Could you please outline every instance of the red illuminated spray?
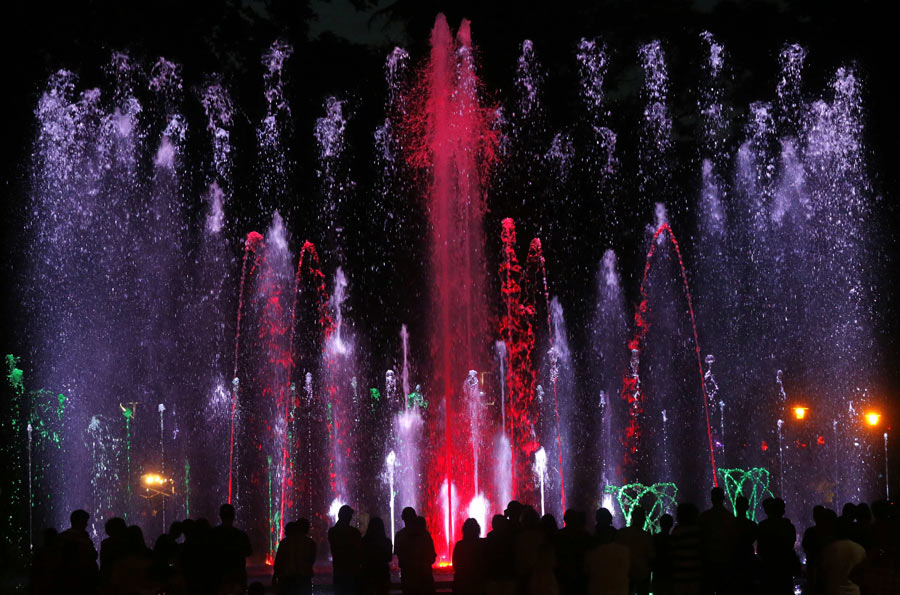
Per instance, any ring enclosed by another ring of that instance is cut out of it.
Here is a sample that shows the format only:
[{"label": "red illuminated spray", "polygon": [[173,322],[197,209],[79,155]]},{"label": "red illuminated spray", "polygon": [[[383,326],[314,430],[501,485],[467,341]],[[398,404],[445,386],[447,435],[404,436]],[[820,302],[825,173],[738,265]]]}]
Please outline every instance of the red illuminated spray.
[{"label": "red illuminated spray", "polygon": [[[259,401],[254,408],[263,412],[262,424],[258,425],[257,448],[265,442],[271,455],[269,462],[277,472],[270,470],[268,478],[280,476],[282,488],[281,497],[275,509],[270,490],[268,525],[268,554],[273,557],[282,532],[284,503],[284,485],[288,477],[287,459],[284,439],[289,432],[291,406],[290,375],[293,367],[292,346],[292,326],[293,314],[288,296],[291,289],[289,256],[279,240],[271,238],[264,255],[262,271],[259,277],[256,293],[262,304],[258,330],[259,350],[262,356],[255,385],[260,386]],[[282,411],[288,412],[284,418],[280,417]],[[277,455],[279,447],[283,453],[281,457]],[[286,425],[279,427],[281,420]]]},{"label": "red illuminated spray", "polygon": [[[440,485],[447,483],[446,500],[442,506],[431,498],[426,499],[426,516],[442,518],[439,508],[449,511],[465,509],[454,504],[470,494],[457,493],[468,489],[474,464],[461,436],[455,436],[451,429],[462,425],[466,408],[460,405],[463,381],[469,369],[483,369],[487,358],[487,346],[481,343],[488,333],[484,291],[486,273],[482,224],[485,182],[496,155],[497,133],[491,125],[495,111],[481,105],[480,83],[475,72],[469,23],[464,19],[454,40],[445,17],[438,14],[431,35],[431,52],[424,70],[406,103],[409,107],[398,126],[404,138],[407,163],[428,175],[427,205],[431,231],[432,306],[431,349],[437,408],[443,412],[443,420],[431,415],[428,420],[431,444],[444,444],[428,467],[427,492],[432,495],[440,494]],[[442,541],[447,547],[445,555],[449,560],[456,525],[460,519],[453,518]]]},{"label": "red illuminated spray", "polygon": [[[291,328],[289,345],[290,365],[288,380],[289,384],[293,375],[295,360],[294,351],[298,297],[302,290],[302,283],[304,278],[308,279],[308,283],[316,291],[318,319],[318,324],[325,341],[334,329],[334,324],[328,306],[329,297],[326,287],[325,276],[320,267],[319,258],[314,244],[307,240],[302,247],[295,276],[291,312]],[[294,480],[288,477],[288,458],[289,454],[288,433],[286,429],[283,436],[282,453],[282,474],[278,538],[283,537],[284,521],[284,512],[286,497],[286,485]],[[284,411],[285,428],[287,428],[292,416],[292,410],[298,406],[295,394],[293,402],[287,400],[283,403]]]},{"label": "red illuminated spray", "polygon": [[[714,486],[718,486],[714,449],[710,424],[707,393],[702,363],[700,346],[690,290],[679,245],[669,224],[663,222],[654,233],[646,259],[640,290],[641,300],[635,314],[635,333],[628,346],[632,353],[632,360],[635,365],[640,354],[643,342],[650,328],[648,317],[650,309],[646,285],[659,237],[665,233],[674,249],[681,272],[683,288],[686,297],[692,330],[702,393],[709,444],[710,458]],[[641,430],[639,421],[644,409],[644,398],[637,375],[637,370],[633,369],[623,377],[622,397],[628,404],[629,419],[625,429],[623,442],[625,447],[623,465],[626,470],[636,465],[636,455],[640,444]]]},{"label": "red illuminated spray", "polygon": [[[248,279],[254,274],[260,261],[261,253],[260,248],[264,249],[265,245],[263,236],[257,232],[250,232],[245,240],[239,295],[236,329],[234,366],[233,380],[237,381],[238,371],[241,325],[246,284]],[[232,382],[232,402],[229,455],[229,469],[227,503],[232,504],[234,463],[234,443],[236,414],[238,402],[238,383]]]},{"label": "red illuminated spray", "polygon": [[[535,371],[531,360],[535,342],[533,323],[536,312],[533,300],[529,298],[530,291],[523,292],[522,281],[522,269],[515,252],[516,235],[514,222],[510,217],[502,220],[501,237],[501,262],[499,271],[501,279],[501,293],[505,309],[500,324],[500,335],[506,343],[508,364],[506,369],[507,399],[507,417],[512,449],[512,466],[513,498],[520,498],[531,495],[534,486],[528,481],[531,458],[539,446],[535,438],[534,427],[537,420],[537,411],[535,405]],[[527,274],[524,281],[528,285]]]}]

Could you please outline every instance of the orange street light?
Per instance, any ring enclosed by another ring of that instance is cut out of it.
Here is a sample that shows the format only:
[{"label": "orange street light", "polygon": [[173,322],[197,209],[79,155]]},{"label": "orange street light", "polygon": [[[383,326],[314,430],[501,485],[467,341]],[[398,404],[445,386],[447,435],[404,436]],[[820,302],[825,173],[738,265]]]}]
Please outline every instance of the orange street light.
[{"label": "orange street light", "polygon": [[867,424],[872,427],[875,427],[879,425],[882,417],[880,413],[873,411],[869,411],[865,413],[864,417]]},{"label": "orange street light", "polygon": [[165,484],[168,480],[160,475],[155,473],[147,473],[142,476],[142,481],[145,485],[149,487],[154,486],[160,486]]},{"label": "orange street light", "polygon": [[804,420],[807,416],[809,409],[808,407],[800,406],[793,407],[793,412],[795,419],[800,420]]}]

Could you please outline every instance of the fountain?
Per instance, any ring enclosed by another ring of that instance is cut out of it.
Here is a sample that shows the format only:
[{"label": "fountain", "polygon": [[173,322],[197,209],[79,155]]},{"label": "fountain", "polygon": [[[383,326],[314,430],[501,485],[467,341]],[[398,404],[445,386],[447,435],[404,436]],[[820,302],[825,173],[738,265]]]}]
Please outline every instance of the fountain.
[{"label": "fountain", "polygon": [[[543,98],[554,72],[542,64],[539,44],[525,40],[510,70],[512,100],[506,102],[480,79],[471,23],[463,20],[455,34],[440,15],[421,61],[397,47],[385,58],[385,101],[378,100],[376,125],[363,129],[366,97],[331,95],[313,98],[312,130],[298,129],[288,85],[292,48],[278,40],[263,54],[261,113],[234,103],[224,78],[212,75],[190,95],[177,64],[159,58],[148,70],[120,52],[111,57],[107,82],[90,89],[66,69],[51,75],[35,107],[36,127],[27,210],[30,234],[23,256],[31,277],[21,290],[28,354],[8,355],[3,453],[11,470],[2,522],[20,523],[26,549],[42,525],[62,526],[71,508],[90,510],[94,539],[111,513],[152,527],[182,515],[213,518],[218,504],[230,502],[268,560],[289,521],[306,515],[319,536],[345,503],[370,516],[389,516],[393,534],[397,507],[413,506],[428,518],[441,563],[446,564],[467,516],[483,527],[514,498],[560,517],[568,506],[615,505],[626,520],[639,503],[649,508],[648,527],[680,497],[700,502],[715,484],[756,501],[771,493],[793,501],[792,515],[813,501],[839,501],[885,494],[888,435],[870,441],[859,420],[877,386],[879,297],[871,288],[873,186],[866,162],[860,83],[853,69],[842,66],[816,98],[806,88],[803,47],[785,46],[773,97],[737,107],[729,99],[728,47],[707,31],[696,40],[702,56],[692,158],[682,160],[666,43],[652,40],[636,49],[640,89],[623,100],[640,108],[618,114],[610,96],[609,63],[635,60],[634,52],[612,52],[599,37],[578,40],[570,67],[577,74],[572,121],[556,129]],[[141,477],[152,471],[175,487],[164,499],[137,498]],[[807,395],[813,418],[803,427],[789,416],[789,395]],[[316,163],[302,164],[301,140]],[[684,171],[689,192],[673,191]],[[301,188],[305,167],[314,189]]]}]

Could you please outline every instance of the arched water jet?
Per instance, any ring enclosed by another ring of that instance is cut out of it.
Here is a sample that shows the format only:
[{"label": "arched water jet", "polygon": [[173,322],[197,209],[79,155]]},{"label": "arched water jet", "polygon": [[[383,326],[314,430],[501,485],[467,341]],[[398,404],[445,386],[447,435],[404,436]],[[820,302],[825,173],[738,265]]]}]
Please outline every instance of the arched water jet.
[{"label": "arched water jet", "polygon": [[664,234],[674,249],[680,268],[683,288],[687,303],[692,330],[701,390],[703,399],[713,481],[714,486],[718,485],[706,386],[700,351],[700,346],[690,290],[680,248],[672,230],[667,222],[662,222],[656,230],[651,240],[645,263],[640,291],[641,300],[634,316],[636,330],[628,345],[632,353],[631,372],[624,377],[621,396],[629,405],[629,420],[624,432],[624,439],[626,450],[624,462],[626,469],[633,467],[641,443],[640,416],[643,410],[644,395],[641,390],[638,373],[639,359],[643,342],[650,328],[648,316],[650,308],[646,285],[647,279],[659,241]]}]

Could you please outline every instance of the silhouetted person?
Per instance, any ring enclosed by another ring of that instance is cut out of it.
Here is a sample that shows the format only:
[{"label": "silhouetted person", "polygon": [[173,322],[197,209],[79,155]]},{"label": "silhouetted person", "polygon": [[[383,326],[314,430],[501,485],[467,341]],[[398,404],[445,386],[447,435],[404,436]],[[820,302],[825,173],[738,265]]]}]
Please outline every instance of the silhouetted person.
[{"label": "silhouetted person", "polygon": [[559,588],[555,573],[556,563],[556,556],[554,542],[558,528],[556,520],[551,514],[545,514],[540,520],[539,526],[542,533],[542,539],[538,548],[536,563],[526,591],[527,595],[558,595]]},{"label": "silhouetted person", "polygon": [[521,521],[521,516],[525,506],[517,500],[513,500],[508,503],[506,510],[504,512],[506,517],[509,522],[508,527],[514,534],[519,530]]},{"label": "silhouetted person", "polygon": [[756,592],[758,585],[758,561],[755,553],[754,544],[757,538],[757,524],[748,517],[749,505],[748,498],[739,495],[735,500],[736,515],[735,524],[734,558],[732,588],[735,594],[748,594]]},{"label": "silhouetted person", "polygon": [[660,531],[653,535],[654,550],[656,555],[653,567],[652,585],[654,595],[671,595],[673,587],[672,582],[671,531],[675,520],[668,514],[662,514],[659,521]]},{"label": "silhouetted person", "polygon": [[826,517],[829,511],[821,505],[815,505],[812,512],[814,525],[807,528],[804,532],[801,543],[806,559],[806,573],[807,581],[805,593],[819,593],[817,576],[818,570],[818,564],[823,548],[834,538],[833,529],[829,530]]},{"label": "silhouetted person", "polygon": [[498,514],[492,517],[492,529],[485,538],[486,578],[486,589],[489,594],[502,594],[514,592],[515,587],[515,570],[513,554],[514,546],[514,536],[510,522],[506,516]]},{"label": "silhouetted person", "polygon": [[[852,525],[839,524],[837,532],[837,538],[824,547],[820,556],[817,572],[818,581],[825,595],[860,595],[861,566],[866,559],[866,551],[862,546],[851,538]],[[826,524],[832,521],[832,517],[826,517]]]},{"label": "silhouetted person", "polygon": [[169,531],[159,536],[154,544],[153,553],[153,566],[152,571],[154,584],[159,585],[159,590],[168,593],[181,592],[183,585],[183,578],[178,561],[179,545],[177,541],[183,534],[181,521],[175,521],[170,526]]},{"label": "silhouetted person", "polygon": [[316,543],[308,534],[310,527],[310,523],[306,518],[302,518],[297,521],[288,523],[285,529],[285,536],[280,542],[277,549],[273,567],[273,581],[282,595],[309,595],[312,591],[312,582],[316,552]]},{"label": "silhouetted person", "polygon": [[151,588],[151,568],[153,560],[151,551],[147,548],[141,528],[135,525],[127,526],[125,534],[126,538],[126,552],[115,563],[112,569],[108,586],[111,593],[123,594],[142,593]]},{"label": "silhouetted person", "polygon": [[247,583],[246,560],[252,553],[252,549],[249,538],[245,532],[234,527],[235,511],[233,506],[229,504],[223,504],[219,510],[220,524],[210,531],[210,540],[214,553],[214,562],[217,567],[217,581],[219,591],[231,592],[236,589],[245,590]]},{"label": "silhouetted person", "polygon": [[362,556],[362,539],[360,531],[356,527],[350,526],[354,511],[349,505],[342,505],[338,512],[338,519],[335,525],[328,530],[328,540],[330,545],[333,565],[334,589],[338,595],[359,593]]},{"label": "silhouetted person", "polygon": [[113,517],[106,521],[104,528],[107,537],[102,540],[99,556],[100,564],[99,572],[100,580],[100,592],[104,592],[112,570],[118,560],[126,553],[127,549],[126,533],[127,525],[123,518]]},{"label": "silhouetted person", "polygon": [[763,509],[768,517],[758,525],[758,546],[757,551],[760,559],[762,574],[761,578],[763,591],[774,595],[789,594],[793,593],[793,578],[799,569],[799,561],[794,551],[794,546],[796,539],[796,529],[789,519],[784,518],[785,507],[783,500],[770,498],[763,501]]},{"label": "silhouetted person", "polygon": [[897,517],[892,510],[892,505],[883,500],[873,502],[871,510],[874,519],[872,525],[872,544],[868,551],[863,576],[863,592],[869,595],[895,594],[900,592],[900,528]]},{"label": "silhouetted person", "polygon": [[629,591],[630,555],[628,547],[614,540],[608,541],[602,540],[592,540],[591,546],[584,555],[583,567],[586,574],[586,583],[584,587],[569,592],[586,592],[590,595],[627,595]]},{"label": "silhouetted person", "polygon": [[557,569],[557,578],[561,593],[566,594],[583,593],[589,580],[585,563],[585,555],[591,544],[591,538],[585,529],[586,521],[586,515],[581,511],[570,509],[564,512],[564,526],[557,534],[554,544],[556,553]]},{"label": "silhouetted person", "polygon": [[215,553],[211,540],[212,529],[207,519],[184,520],[185,543],[181,549],[181,564],[183,569],[187,590],[189,594],[207,595],[214,592],[218,584],[218,564],[214,557]]},{"label": "silhouetted person", "polygon": [[612,522],[612,514],[608,509],[601,507],[595,512],[595,543],[610,543],[614,541],[617,531]]},{"label": "silhouetted person", "polygon": [[698,524],[698,509],[693,503],[682,503],[677,506],[676,513],[677,524],[671,533],[671,550],[673,593],[677,595],[699,595],[702,576],[702,561],[701,536]]},{"label": "silhouetted person", "polygon": [[530,506],[524,506],[521,511],[520,529],[515,537],[513,554],[516,577],[517,591],[521,593],[526,589],[537,562],[539,548],[544,539],[544,532],[540,526],[540,518],[536,510]]},{"label": "silhouetted person", "polygon": [[850,502],[846,502],[843,507],[840,515],[838,519],[838,524],[835,532],[845,536],[855,536],[856,530],[856,505]]},{"label": "silhouetted person", "polygon": [[453,593],[460,595],[485,595],[485,542],[480,538],[481,528],[476,519],[470,518],[464,522],[462,529],[462,539],[455,544],[452,555],[452,559],[454,570]]},{"label": "silhouetted person", "polygon": [[362,539],[362,569],[363,593],[367,595],[382,595],[388,593],[390,586],[390,563],[393,556],[393,546],[386,533],[383,520],[376,516],[369,521],[366,533]]},{"label": "silhouetted person", "polygon": [[98,576],[97,558],[98,554],[86,529],[90,515],[86,511],[78,509],[72,512],[70,516],[70,528],[59,534],[58,540],[62,558],[62,573],[61,582],[67,592],[75,594],[95,592],[97,588]]},{"label": "silhouetted person", "polygon": [[553,515],[549,513],[542,515],[540,521],[540,525],[546,536],[552,539],[558,529],[558,525],[557,521]]},{"label": "silhouetted person", "polygon": [[46,528],[42,534],[42,544],[33,552],[30,582],[32,595],[54,595],[61,592],[61,586],[62,555],[59,540],[59,534],[55,528]]},{"label": "silhouetted person", "polygon": [[615,541],[629,549],[629,593],[639,595],[646,595],[650,592],[651,582],[651,570],[655,557],[655,550],[651,534],[644,529],[646,514],[642,507],[637,506],[632,509],[630,525],[619,530],[616,534]]},{"label": "silhouetted person", "polygon": [[712,489],[710,495],[711,507],[700,514],[698,520],[701,536],[703,567],[703,579],[701,589],[707,595],[723,595],[729,592],[731,569],[734,557],[735,517],[725,506],[725,493],[722,487],[717,486]]},{"label": "silhouetted person", "polygon": [[856,505],[855,516],[856,525],[854,533],[849,537],[859,544],[866,550],[870,548],[873,539],[872,528],[872,512],[867,503],[863,502]]},{"label": "silhouetted person", "polygon": [[401,571],[401,588],[403,593],[407,595],[429,595],[434,593],[434,581],[432,571],[432,565],[436,559],[436,555],[433,542],[425,524],[421,522],[414,509],[406,506],[400,514],[405,526],[395,536],[394,548]]}]

